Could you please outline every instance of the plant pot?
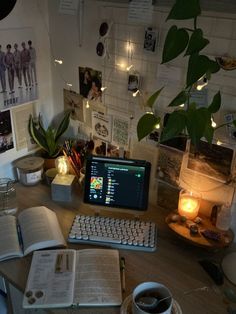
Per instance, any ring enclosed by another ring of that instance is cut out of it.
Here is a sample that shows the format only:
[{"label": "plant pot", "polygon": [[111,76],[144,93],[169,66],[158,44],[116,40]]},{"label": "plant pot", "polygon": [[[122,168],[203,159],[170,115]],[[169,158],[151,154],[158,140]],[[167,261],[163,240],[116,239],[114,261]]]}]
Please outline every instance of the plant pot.
[{"label": "plant pot", "polygon": [[44,167],[45,171],[52,168],[55,168],[55,159],[57,158],[44,158]]}]

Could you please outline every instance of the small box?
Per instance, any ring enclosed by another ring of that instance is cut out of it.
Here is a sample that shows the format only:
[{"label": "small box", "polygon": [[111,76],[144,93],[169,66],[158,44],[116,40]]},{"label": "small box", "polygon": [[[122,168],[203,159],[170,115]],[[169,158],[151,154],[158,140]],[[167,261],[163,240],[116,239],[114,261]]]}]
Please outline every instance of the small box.
[{"label": "small box", "polygon": [[75,177],[75,176],[70,174],[64,175],[59,175],[58,173],[54,179],[51,184],[51,194],[52,200],[57,201],[70,202],[72,199],[72,188]]}]

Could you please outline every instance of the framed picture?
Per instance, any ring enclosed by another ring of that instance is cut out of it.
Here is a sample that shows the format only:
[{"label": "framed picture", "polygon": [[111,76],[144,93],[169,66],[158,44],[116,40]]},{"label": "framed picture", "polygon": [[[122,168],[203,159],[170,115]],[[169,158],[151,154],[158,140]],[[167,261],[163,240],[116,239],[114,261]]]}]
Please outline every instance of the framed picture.
[{"label": "framed picture", "polygon": [[193,171],[222,182],[224,183],[227,182],[231,175],[234,154],[234,150],[230,148],[221,146],[222,145],[210,144],[201,140],[197,152],[195,151],[194,146],[190,144],[189,154],[188,157],[187,168]]},{"label": "framed picture", "polygon": [[5,110],[7,111],[0,112],[0,153],[2,153],[14,147],[12,131],[12,126],[11,119],[10,110]]}]

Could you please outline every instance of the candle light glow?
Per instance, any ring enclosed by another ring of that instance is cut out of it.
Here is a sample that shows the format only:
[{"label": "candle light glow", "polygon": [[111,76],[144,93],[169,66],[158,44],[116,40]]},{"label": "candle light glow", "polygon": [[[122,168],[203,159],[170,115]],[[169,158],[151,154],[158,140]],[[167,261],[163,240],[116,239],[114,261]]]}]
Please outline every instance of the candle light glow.
[{"label": "candle light glow", "polygon": [[197,196],[190,192],[183,190],[181,190],[179,198],[178,211],[179,215],[182,216],[186,217],[186,218],[191,220],[197,217],[200,205],[200,197]]}]

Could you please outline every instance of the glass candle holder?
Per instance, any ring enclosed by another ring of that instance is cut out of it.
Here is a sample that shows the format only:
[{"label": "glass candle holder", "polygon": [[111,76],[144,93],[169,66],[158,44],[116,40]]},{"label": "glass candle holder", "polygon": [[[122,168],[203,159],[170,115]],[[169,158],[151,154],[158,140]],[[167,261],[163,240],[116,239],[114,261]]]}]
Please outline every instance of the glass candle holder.
[{"label": "glass candle holder", "polygon": [[68,158],[65,156],[61,156],[57,158],[56,157],[55,164],[56,168],[59,175],[65,175],[69,173],[70,168],[70,164]]},{"label": "glass candle holder", "polygon": [[178,211],[179,215],[182,216],[186,217],[187,219],[191,220],[195,219],[198,215],[199,210],[200,206],[201,199],[201,195],[198,193],[193,192],[182,189],[179,194]]}]

